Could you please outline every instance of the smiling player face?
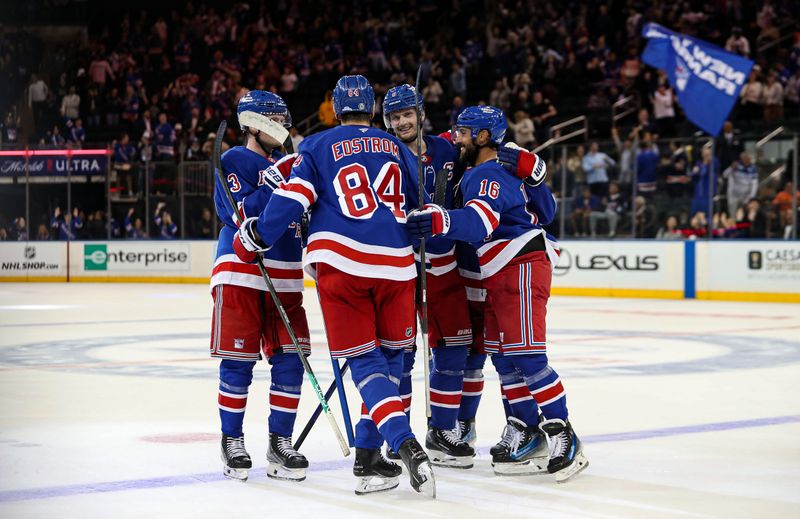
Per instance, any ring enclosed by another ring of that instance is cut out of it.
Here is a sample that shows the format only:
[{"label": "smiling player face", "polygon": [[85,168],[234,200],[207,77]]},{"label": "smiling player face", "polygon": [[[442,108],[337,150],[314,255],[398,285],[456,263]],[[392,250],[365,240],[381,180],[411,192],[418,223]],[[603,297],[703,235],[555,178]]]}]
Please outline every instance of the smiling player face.
[{"label": "smiling player face", "polygon": [[473,140],[471,130],[470,128],[461,127],[457,128],[456,143],[460,151],[460,159],[463,164],[470,165],[474,165],[478,155],[478,148]]},{"label": "smiling player face", "polygon": [[405,108],[407,109],[398,110],[389,114],[389,119],[391,126],[394,131],[396,136],[402,141],[407,143],[413,141],[417,136],[417,111],[413,108]]}]

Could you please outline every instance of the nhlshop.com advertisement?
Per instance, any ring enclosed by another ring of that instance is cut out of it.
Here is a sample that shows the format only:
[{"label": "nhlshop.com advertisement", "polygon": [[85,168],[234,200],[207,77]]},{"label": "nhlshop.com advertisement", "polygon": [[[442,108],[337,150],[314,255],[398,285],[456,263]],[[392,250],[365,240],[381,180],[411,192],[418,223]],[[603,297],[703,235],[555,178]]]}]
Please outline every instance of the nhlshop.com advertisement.
[{"label": "nhlshop.com advertisement", "polygon": [[57,278],[66,276],[67,265],[66,258],[66,247],[59,243],[37,242],[5,242],[0,249],[0,277],[18,279],[31,278]]}]

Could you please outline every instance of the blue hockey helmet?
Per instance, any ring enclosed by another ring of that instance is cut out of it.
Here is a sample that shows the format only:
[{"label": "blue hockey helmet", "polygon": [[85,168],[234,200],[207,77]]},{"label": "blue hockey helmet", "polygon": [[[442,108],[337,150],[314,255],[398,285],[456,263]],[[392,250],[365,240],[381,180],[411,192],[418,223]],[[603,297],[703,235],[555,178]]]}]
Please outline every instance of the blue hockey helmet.
[{"label": "blue hockey helmet", "polygon": [[386,94],[383,101],[383,117],[386,128],[391,129],[389,115],[393,112],[414,107],[416,102],[418,113],[420,117],[424,116],[424,107],[422,97],[418,96],[415,102],[415,87],[408,84],[404,84],[391,88]]},{"label": "blue hockey helmet", "polygon": [[240,127],[244,130],[248,128],[253,128],[257,130],[268,132],[263,121],[271,115],[280,115],[284,116],[283,126],[288,129],[292,126],[291,116],[285,101],[278,95],[271,92],[260,90],[251,90],[241,97],[238,103],[237,110],[237,115]]},{"label": "blue hockey helmet", "polygon": [[490,141],[496,144],[501,144],[505,136],[507,125],[506,119],[503,111],[498,108],[491,106],[469,106],[458,117],[456,123],[456,128],[470,128],[472,139],[476,138],[481,130],[487,130],[490,134]]},{"label": "blue hockey helmet", "polygon": [[363,75],[350,75],[341,77],[338,81],[333,91],[333,105],[335,114],[339,115],[347,113],[361,113],[372,114],[374,103],[374,92],[368,80]]}]

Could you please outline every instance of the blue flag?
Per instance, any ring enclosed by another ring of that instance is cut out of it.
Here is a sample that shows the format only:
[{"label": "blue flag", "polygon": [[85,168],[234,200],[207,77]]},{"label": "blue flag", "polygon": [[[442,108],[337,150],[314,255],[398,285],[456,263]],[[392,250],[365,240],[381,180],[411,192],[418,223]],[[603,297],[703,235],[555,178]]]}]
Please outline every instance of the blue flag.
[{"label": "blue flag", "polygon": [[746,81],[753,66],[753,61],[728,52],[712,44],[666,29],[660,25],[651,23],[644,26],[642,35],[649,40],[641,58],[646,64],[665,71],[681,105],[688,119],[701,129],[714,136],[718,135],[724,122],[738,99],[740,91]]}]

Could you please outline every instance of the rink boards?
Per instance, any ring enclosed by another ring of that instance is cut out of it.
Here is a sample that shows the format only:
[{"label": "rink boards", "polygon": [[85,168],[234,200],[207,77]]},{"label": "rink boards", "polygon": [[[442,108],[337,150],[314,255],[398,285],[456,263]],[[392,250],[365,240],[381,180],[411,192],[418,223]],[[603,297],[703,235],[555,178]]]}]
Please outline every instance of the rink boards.
[{"label": "rink boards", "polygon": [[[696,241],[593,240],[589,241],[562,241],[559,264],[554,271],[552,293],[556,295],[682,299],[705,299],[751,301],[800,302],[800,243],[762,240]],[[0,242],[0,281],[140,282],[207,283],[215,255],[216,241],[118,241],[33,242]]]}]

